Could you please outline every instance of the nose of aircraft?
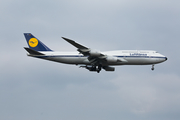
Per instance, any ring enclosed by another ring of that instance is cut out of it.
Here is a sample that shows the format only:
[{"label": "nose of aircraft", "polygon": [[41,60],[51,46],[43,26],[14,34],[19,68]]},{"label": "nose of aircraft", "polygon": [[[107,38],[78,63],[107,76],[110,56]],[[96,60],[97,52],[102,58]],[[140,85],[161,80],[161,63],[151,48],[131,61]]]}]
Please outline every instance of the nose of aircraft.
[{"label": "nose of aircraft", "polygon": [[166,60],[169,58],[165,57],[165,61]]}]

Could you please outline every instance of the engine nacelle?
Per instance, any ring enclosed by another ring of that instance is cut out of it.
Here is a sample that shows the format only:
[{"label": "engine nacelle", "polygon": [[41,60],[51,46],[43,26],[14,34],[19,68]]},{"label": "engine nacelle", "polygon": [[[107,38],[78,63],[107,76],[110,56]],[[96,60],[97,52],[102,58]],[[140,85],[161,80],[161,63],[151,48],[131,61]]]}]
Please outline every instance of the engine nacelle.
[{"label": "engine nacelle", "polygon": [[113,67],[106,66],[102,68],[105,69],[107,71],[115,71],[115,68]]},{"label": "engine nacelle", "polygon": [[106,59],[108,63],[114,63],[119,61],[120,60],[116,57],[112,57],[108,56]]},{"label": "engine nacelle", "polygon": [[90,50],[89,53],[91,56],[97,57],[101,55],[102,54],[98,51],[94,50]]}]

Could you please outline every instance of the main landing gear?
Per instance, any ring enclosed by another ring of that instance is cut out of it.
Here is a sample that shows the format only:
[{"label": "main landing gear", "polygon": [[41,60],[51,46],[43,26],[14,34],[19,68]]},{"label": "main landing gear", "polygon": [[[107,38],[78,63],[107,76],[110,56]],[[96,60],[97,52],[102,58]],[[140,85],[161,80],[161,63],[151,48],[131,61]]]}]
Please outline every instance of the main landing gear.
[{"label": "main landing gear", "polygon": [[99,73],[101,70],[102,69],[102,65],[95,66],[91,66],[85,65],[87,66],[79,66],[87,69],[90,71],[93,71]]},{"label": "main landing gear", "polygon": [[154,70],[154,66],[153,64],[151,70],[153,71]]},{"label": "main landing gear", "polygon": [[97,73],[99,73],[101,71],[102,67],[101,63],[100,65],[98,65]]},{"label": "main landing gear", "polygon": [[85,67],[91,71],[96,71],[98,73],[101,71],[102,67],[102,65],[97,65],[99,66],[93,66],[89,68]]}]

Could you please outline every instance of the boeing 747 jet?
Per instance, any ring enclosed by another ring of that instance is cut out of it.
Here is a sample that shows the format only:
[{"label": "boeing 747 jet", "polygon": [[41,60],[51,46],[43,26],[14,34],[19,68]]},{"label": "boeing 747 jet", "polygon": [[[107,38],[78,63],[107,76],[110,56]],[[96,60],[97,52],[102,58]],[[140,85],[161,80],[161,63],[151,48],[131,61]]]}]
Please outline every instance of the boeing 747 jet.
[{"label": "boeing 747 jet", "polygon": [[67,38],[62,37],[63,39],[78,49],[74,52],[62,52],[54,51],[49,48],[39,40],[30,33],[24,33],[27,43],[29,47],[24,47],[27,52],[28,52],[28,56],[52,61],[62,63],[76,65],[80,65],[80,67],[88,69],[90,71],[94,71],[98,73],[103,69],[106,71],[115,71],[115,68],[111,66],[124,65],[152,65],[152,70],[154,70],[154,65],[160,63],[161,63],[167,60],[167,57],[155,51],[143,50],[121,50],[111,51],[101,52],[87,47]]}]

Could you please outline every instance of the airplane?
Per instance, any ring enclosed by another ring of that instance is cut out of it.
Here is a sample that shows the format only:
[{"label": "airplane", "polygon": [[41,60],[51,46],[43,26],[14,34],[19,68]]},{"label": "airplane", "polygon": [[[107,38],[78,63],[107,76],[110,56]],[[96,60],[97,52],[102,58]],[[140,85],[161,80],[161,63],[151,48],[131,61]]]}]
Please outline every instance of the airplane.
[{"label": "airplane", "polygon": [[74,52],[60,52],[54,51],[49,48],[43,43],[35,37],[30,33],[24,33],[27,43],[29,47],[24,47],[24,49],[28,52],[27,56],[43,59],[61,63],[76,65],[80,65],[80,67],[88,69],[89,71],[93,71],[98,73],[103,69],[106,71],[115,71],[115,68],[111,66],[124,65],[152,65],[151,71],[152,70],[154,70],[154,65],[160,63],[161,63],[167,60],[167,57],[155,51],[143,50],[122,50],[110,51],[102,52],[89,48],[74,41],[70,39],[63,37],[62,38],[66,41],[78,49]]}]

